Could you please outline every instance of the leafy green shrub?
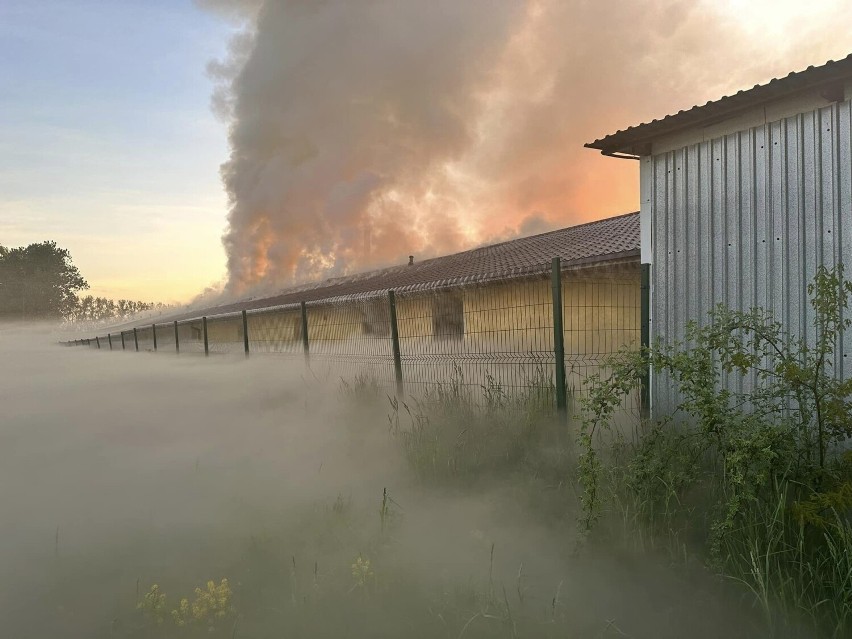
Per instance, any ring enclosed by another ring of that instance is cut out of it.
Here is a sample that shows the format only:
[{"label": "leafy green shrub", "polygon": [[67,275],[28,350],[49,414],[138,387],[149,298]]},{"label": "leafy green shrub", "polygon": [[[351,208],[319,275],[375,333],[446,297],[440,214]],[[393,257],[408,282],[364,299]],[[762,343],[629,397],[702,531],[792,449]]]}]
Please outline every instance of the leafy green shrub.
[{"label": "leafy green shrub", "polygon": [[[737,311],[718,305],[705,324],[688,323],[683,343],[658,343],[643,352],[621,352],[611,363],[610,373],[593,377],[582,403],[579,474],[582,490],[582,528],[588,533],[611,501],[627,498],[640,515],[641,523],[657,532],[678,529],[675,519],[701,510],[708,513],[706,523],[694,518],[688,524],[703,525],[709,542],[709,556],[713,565],[747,584],[764,602],[779,596],[785,610],[805,610],[816,619],[831,599],[833,628],[844,629],[852,619],[852,573],[846,574],[838,555],[852,553],[849,516],[852,511],[852,466],[843,450],[852,433],[852,380],[842,380],[833,367],[836,346],[852,322],[847,316],[852,283],[843,278],[843,268],[820,268],[808,288],[813,318],[812,334],[794,338],[764,310]],[[669,379],[679,398],[671,416],[642,425],[644,436],[632,446],[620,438],[605,448],[601,443],[625,395],[641,385],[649,365],[661,379]],[[815,566],[841,566],[831,579],[816,578]]]}]

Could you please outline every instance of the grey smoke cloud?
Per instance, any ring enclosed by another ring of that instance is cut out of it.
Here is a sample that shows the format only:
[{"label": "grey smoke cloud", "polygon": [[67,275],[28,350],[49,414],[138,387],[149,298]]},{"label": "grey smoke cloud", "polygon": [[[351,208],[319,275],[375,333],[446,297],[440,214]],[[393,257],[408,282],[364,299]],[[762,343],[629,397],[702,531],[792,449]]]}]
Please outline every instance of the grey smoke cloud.
[{"label": "grey smoke cloud", "polygon": [[[601,158],[581,144],[607,132],[704,101],[803,66],[844,54],[851,19],[837,2],[825,0],[795,20],[795,29],[780,39],[767,28],[753,30],[737,3],[673,0],[639,0],[634,2],[562,0],[309,2],[204,0],[201,4],[233,19],[241,17],[244,27],[234,39],[227,60],[211,63],[210,72],[218,81],[213,107],[228,121],[231,152],[221,171],[230,200],[229,227],[225,236],[231,293],[241,293],[258,286],[274,289],[301,279],[402,261],[409,253],[421,256],[449,252],[525,230],[524,220],[537,219],[536,228],[565,226],[638,208],[636,166]],[[793,10],[784,2],[775,14]]]}]

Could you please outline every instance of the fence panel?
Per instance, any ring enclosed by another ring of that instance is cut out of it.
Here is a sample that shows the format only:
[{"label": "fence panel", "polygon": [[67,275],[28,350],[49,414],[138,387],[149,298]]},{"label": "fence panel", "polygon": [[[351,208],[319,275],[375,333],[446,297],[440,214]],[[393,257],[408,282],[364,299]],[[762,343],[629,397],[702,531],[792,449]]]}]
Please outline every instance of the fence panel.
[{"label": "fence panel", "polygon": [[323,379],[337,379],[375,383],[388,390],[395,384],[391,335],[389,299],[385,292],[337,301],[310,302],[306,305],[310,366],[315,375]]},{"label": "fence panel", "polygon": [[[510,397],[523,400],[532,396],[555,403],[555,345],[551,262],[545,262],[535,275],[475,285],[395,292],[395,309],[402,381],[405,395],[421,396],[435,389],[451,390],[485,402]],[[309,364],[312,374],[321,379],[375,384],[391,392],[396,387],[391,303],[388,291],[247,311],[246,322],[250,354],[274,354]],[[563,327],[568,410],[587,389],[590,375],[607,374],[606,359],[624,347],[639,348],[641,337],[641,289],[638,263],[611,267],[565,269],[561,272]],[[241,312],[206,318],[209,353],[243,353],[245,335]],[[181,352],[204,354],[204,325],[201,317],[177,323]],[[174,325],[158,324],[157,339],[159,351],[175,352]],[[140,350],[153,350],[153,331],[150,324],[137,329]],[[634,419],[639,415],[640,391],[625,400],[622,412]],[[135,348],[132,330],[124,332],[127,351]],[[120,334],[113,334],[114,349],[120,348]]]},{"label": "fence panel", "polygon": [[139,346],[139,352],[148,351],[153,351],[153,331],[151,325],[137,328],[137,335]]},{"label": "fence panel", "polygon": [[251,354],[272,353],[303,356],[301,322],[301,309],[299,305],[289,305],[272,309],[264,309],[247,312],[247,319],[249,338],[249,346]]},{"label": "fence panel", "polygon": [[190,353],[203,354],[204,352],[202,319],[200,317],[195,319],[180,321],[178,323],[178,338],[180,342],[180,353]]},{"label": "fence panel", "polygon": [[241,314],[231,314],[226,316],[208,317],[207,324],[209,353],[232,354],[243,353],[243,330]]},{"label": "fence panel", "polygon": [[[606,365],[606,360],[624,348],[639,349],[641,336],[641,298],[639,269],[585,273],[581,271],[564,273],[562,282],[566,380],[569,396],[576,400],[586,389],[590,376],[596,374],[605,376],[611,371]],[[624,418],[632,420],[639,417],[640,395],[638,389],[623,401],[620,411]]]},{"label": "fence panel", "polygon": [[504,283],[398,295],[397,308],[404,384],[408,392],[419,395],[438,385],[462,388],[473,396],[483,396],[488,393],[517,394],[535,388],[552,386],[554,369],[552,305],[549,280],[545,275],[534,279],[517,280]]}]

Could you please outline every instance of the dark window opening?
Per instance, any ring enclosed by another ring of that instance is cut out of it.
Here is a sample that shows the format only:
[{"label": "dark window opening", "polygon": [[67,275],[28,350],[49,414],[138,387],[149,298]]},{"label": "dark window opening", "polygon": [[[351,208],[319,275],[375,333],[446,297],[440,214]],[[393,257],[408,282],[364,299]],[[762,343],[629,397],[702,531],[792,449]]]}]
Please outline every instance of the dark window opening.
[{"label": "dark window opening", "polygon": [[432,307],[433,336],[437,339],[462,339],[464,335],[464,305],[462,295],[457,293],[440,293],[433,298]]},{"label": "dark window opening", "polygon": [[385,299],[376,299],[365,303],[362,309],[362,328],[363,334],[375,336],[386,337],[390,335],[390,327],[389,304]]}]

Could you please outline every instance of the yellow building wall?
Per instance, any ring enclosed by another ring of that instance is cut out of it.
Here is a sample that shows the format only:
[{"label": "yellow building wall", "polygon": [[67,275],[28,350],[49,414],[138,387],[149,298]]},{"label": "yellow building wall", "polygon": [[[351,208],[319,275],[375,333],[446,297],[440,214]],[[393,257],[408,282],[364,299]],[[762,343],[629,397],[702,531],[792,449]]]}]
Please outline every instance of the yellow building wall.
[{"label": "yellow building wall", "polygon": [[[247,317],[250,345],[256,347],[256,350],[273,350],[294,351],[301,347],[301,310],[287,310],[264,313],[250,313]],[[240,340],[244,339],[240,331]]]},{"label": "yellow building wall", "polygon": [[[472,353],[485,354],[518,354],[553,353],[553,321],[550,278],[501,282],[437,292],[397,294],[396,311],[403,358],[419,355],[452,356]],[[614,269],[587,269],[563,273],[563,319],[566,362],[578,370],[598,363],[600,359],[626,345],[638,346],[640,315],[640,279],[638,264]],[[387,356],[391,354],[388,302],[385,295],[373,299],[331,304],[311,304],[307,307],[309,340],[312,353]],[[248,314],[247,320],[252,350],[283,352],[300,351],[302,347],[300,308],[290,310]],[[434,336],[433,315],[436,295],[459,296],[463,301],[464,334],[457,337],[438,337]],[[238,316],[224,320],[208,319],[208,338],[212,350],[218,344],[243,344],[242,319]],[[198,320],[179,325],[181,344],[200,341],[202,322]]]}]

